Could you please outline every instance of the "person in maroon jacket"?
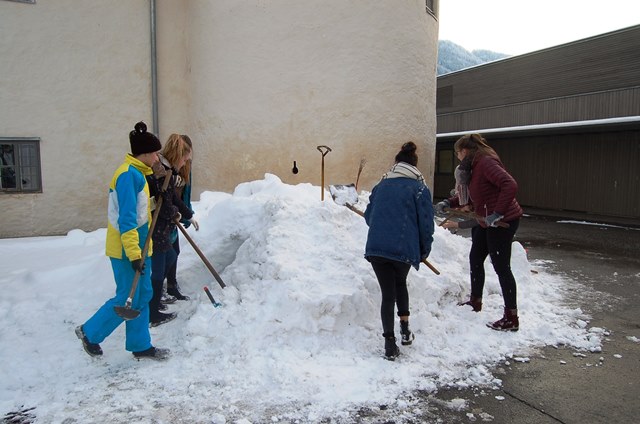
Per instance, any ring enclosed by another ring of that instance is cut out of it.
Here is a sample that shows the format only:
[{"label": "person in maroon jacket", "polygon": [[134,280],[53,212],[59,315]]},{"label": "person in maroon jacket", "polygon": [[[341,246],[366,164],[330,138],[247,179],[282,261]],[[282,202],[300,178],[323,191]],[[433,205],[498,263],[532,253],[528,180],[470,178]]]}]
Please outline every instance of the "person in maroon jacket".
[{"label": "person in maroon jacket", "polygon": [[[501,286],[504,302],[504,315],[500,320],[486,324],[492,329],[502,331],[517,331],[519,327],[516,282],[510,267],[511,245],[523,212],[515,197],[518,189],[517,182],[506,170],[495,150],[491,148],[480,134],[469,134],[458,139],[453,146],[462,167],[471,169],[470,177],[468,181],[469,207],[476,213],[478,224],[472,230],[472,244],[469,256],[470,264],[471,292],[470,299],[460,305],[469,305],[478,313],[482,307],[482,298],[485,279],[484,264],[486,257],[490,257]],[[436,204],[436,211],[442,213],[447,208],[462,207],[457,195]]]}]

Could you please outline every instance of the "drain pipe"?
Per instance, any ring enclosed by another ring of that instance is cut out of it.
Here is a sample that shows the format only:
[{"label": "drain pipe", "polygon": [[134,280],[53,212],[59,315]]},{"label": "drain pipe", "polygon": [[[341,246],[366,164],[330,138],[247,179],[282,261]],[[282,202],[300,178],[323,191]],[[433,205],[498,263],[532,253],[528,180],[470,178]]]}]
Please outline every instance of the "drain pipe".
[{"label": "drain pipe", "polygon": [[152,110],[153,132],[155,135],[159,136],[158,107],[157,78],[157,60],[156,37],[156,4],[155,0],[150,0],[150,27],[151,49],[151,73],[152,95]]}]

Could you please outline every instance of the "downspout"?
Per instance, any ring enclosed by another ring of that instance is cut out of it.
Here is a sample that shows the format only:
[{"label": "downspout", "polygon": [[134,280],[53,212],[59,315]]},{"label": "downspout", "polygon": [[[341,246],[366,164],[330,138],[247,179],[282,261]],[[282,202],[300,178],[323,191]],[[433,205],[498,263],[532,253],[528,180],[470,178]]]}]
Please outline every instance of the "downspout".
[{"label": "downspout", "polygon": [[155,0],[150,0],[150,27],[151,49],[151,73],[152,95],[152,110],[153,132],[154,134],[159,136],[158,107],[157,78],[157,61],[156,38],[156,4]]}]

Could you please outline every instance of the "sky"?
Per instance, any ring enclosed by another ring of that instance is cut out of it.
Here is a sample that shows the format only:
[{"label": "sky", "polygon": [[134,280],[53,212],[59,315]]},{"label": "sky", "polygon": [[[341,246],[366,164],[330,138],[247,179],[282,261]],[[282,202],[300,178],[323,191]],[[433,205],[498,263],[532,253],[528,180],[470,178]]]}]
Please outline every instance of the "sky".
[{"label": "sky", "polygon": [[483,49],[510,55],[522,54],[554,46],[631,26],[640,24],[640,1],[632,0],[490,0],[483,1],[472,0],[439,0],[439,39],[452,41],[468,50]]},{"label": "sky", "polygon": [[[380,290],[370,264],[362,257],[368,229],[362,217],[332,201],[328,191],[321,202],[319,187],[308,184],[286,185],[275,175],[266,174],[264,179],[242,183],[231,193],[205,192],[193,204],[201,230],[187,230],[227,284],[222,290],[188,243],[182,238],[178,274],[182,289],[192,300],[168,306],[179,315],[174,321],[151,329],[153,345],[172,350],[168,362],[137,361],[124,348],[124,324],[101,344],[105,354],[98,359],[87,356],[73,330],[87,320],[116,290],[108,258],[104,254],[106,228],[86,232],[76,229],[63,236],[0,239],[0,416],[21,410],[42,422],[174,423],[181,422],[224,424],[341,422],[421,422],[425,399],[414,396],[416,389],[433,393],[442,387],[479,387],[489,392],[502,386],[499,372],[514,363],[541,360],[531,355],[537,347],[562,345],[577,352],[570,366],[583,366],[589,353],[604,358],[593,362],[603,367],[618,352],[603,352],[601,346],[607,330],[589,325],[589,317],[569,300],[570,293],[584,290],[566,276],[552,274],[552,260],[530,262],[521,243],[513,244],[512,268],[518,281],[520,332],[510,333],[495,332],[484,325],[502,316],[503,301],[497,279],[488,260],[483,310],[478,314],[456,304],[469,297],[468,266],[469,240],[436,226],[430,262],[442,273],[437,276],[425,267],[410,270],[411,327],[417,337],[411,346],[400,346],[401,355],[394,363],[383,359],[384,343],[379,315]],[[464,411],[471,421],[484,420],[464,398],[444,402],[451,410]],[[221,307],[214,307],[203,292],[206,284]],[[362,192],[356,208],[365,209],[369,193]],[[373,411],[364,418],[358,415],[361,410]]]}]

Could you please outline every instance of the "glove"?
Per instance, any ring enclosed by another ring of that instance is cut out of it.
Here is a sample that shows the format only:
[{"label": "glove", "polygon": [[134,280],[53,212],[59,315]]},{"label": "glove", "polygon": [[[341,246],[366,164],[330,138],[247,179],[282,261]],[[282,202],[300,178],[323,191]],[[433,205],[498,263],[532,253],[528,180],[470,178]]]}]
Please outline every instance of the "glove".
[{"label": "glove", "polygon": [[197,221],[192,217],[192,218],[188,220],[193,226],[197,232],[198,230],[199,232],[199,225]]},{"label": "glove", "polygon": [[436,204],[435,209],[436,213],[440,214],[444,214],[444,209],[450,207],[450,203],[449,200],[446,199]]},{"label": "glove", "polygon": [[499,213],[495,212],[485,218],[485,222],[488,226],[493,227],[497,227],[497,223],[503,218],[504,218],[504,215],[500,215]]},{"label": "glove", "polygon": [[131,262],[132,267],[135,272],[140,272],[141,275],[144,274],[145,264],[143,260],[141,259],[137,259],[132,261]]},{"label": "glove", "polygon": [[173,219],[174,222],[178,222],[182,219],[182,215],[178,212],[177,212]]}]

